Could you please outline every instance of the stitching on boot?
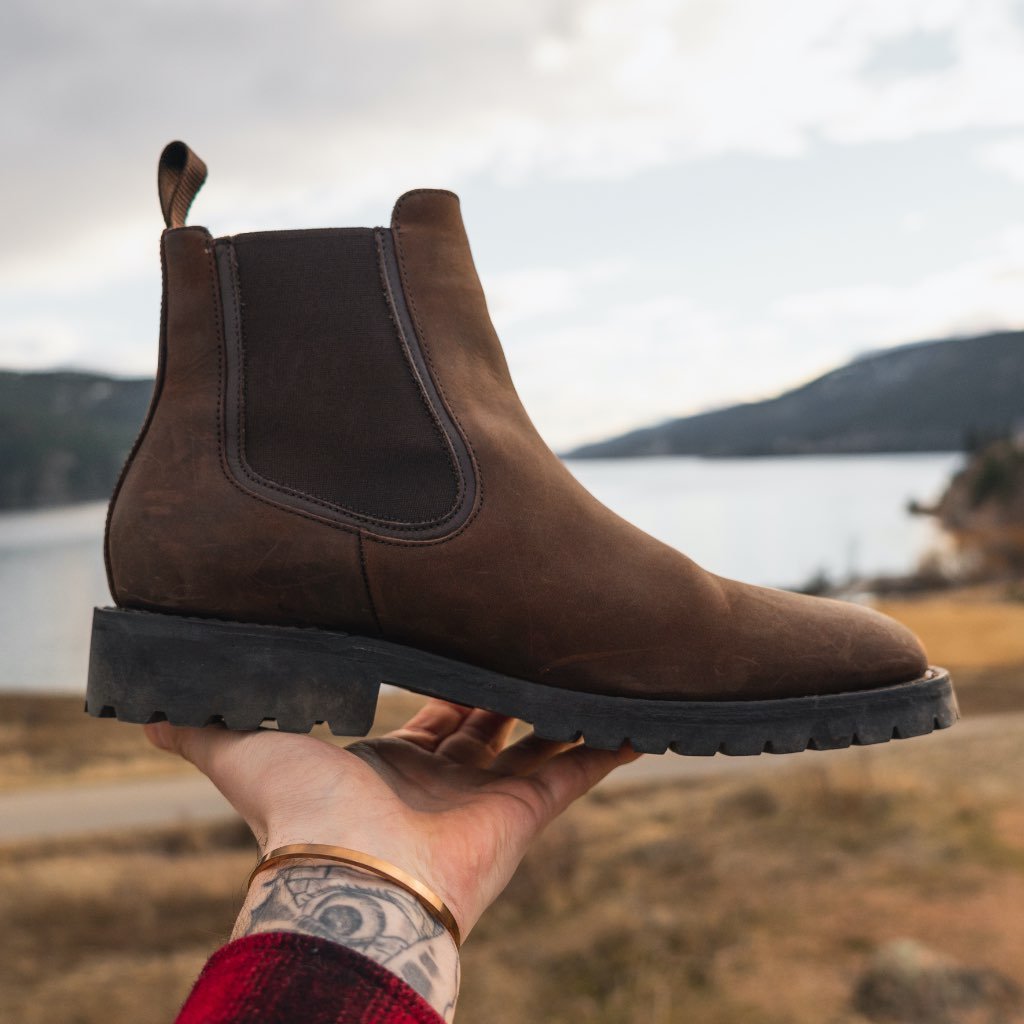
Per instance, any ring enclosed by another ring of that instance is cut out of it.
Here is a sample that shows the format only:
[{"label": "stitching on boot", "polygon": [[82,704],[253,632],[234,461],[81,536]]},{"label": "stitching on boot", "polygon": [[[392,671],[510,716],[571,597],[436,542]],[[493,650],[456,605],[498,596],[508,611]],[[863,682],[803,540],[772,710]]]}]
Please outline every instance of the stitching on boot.
[{"label": "stitching on boot", "polygon": [[360,530],[358,534],[358,545],[359,561],[365,590],[373,620],[378,635],[383,635],[381,622],[371,588],[365,552],[364,535]]},{"label": "stitching on boot", "polygon": [[213,238],[206,234],[212,244],[204,249],[210,274],[211,302],[217,327],[218,387],[216,433],[217,437],[218,459],[223,474],[230,485],[244,495],[269,506],[349,533],[357,533],[356,529],[349,525],[312,515],[299,509],[269,500],[245,487],[236,479],[228,464],[225,448],[224,433],[225,416],[224,405],[225,382],[223,374],[224,348],[227,342],[220,311],[222,302],[217,275]]},{"label": "stitching on boot", "polygon": [[[242,453],[244,389],[244,342],[241,323],[241,292],[232,238],[224,238],[216,240],[216,246],[222,247],[227,255],[234,311],[233,340],[228,340],[226,326],[220,315],[220,308],[226,297],[215,290],[214,300],[222,345],[234,343],[238,374],[236,437],[232,450],[237,449],[238,467],[252,487],[264,488],[321,507],[328,513],[334,512],[357,521],[353,524],[345,524],[331,517],[296,508],[285,501],[262,495],[246,486],[235,476],[235,469],[226,451],[222,452],[222,467],[232,484],[243,492],[269,505],[295,513],[313,521],[326,523],[351,533],[359,533],[359,523],[393,533],[404,532],[413,533],[440,527],[460,513],[465,493],[461,467],[458,475],[460,502],[441,518],[421,523],[404,523],[378,519],[271,481],[259,475],[247,464]],[[472,511],[466,524],[442,538],[409,538],[413,543],[434,543],[458,534],[476,513]],[[474,471],[477,463],[461,430],[457,428],[469,454]],[[216,260],[210,269],[217,289]],[[383,540],[386,535],[367,533],[368,538]],[[397,538],[396,542],[403,543],[405,538]],[[417,379],[418,391],[423,384]],[[452,443],[445,434],[447,446]]]},{"label": "stitching on boot", "polygon": [[[436,519],[408,523],[377,518],[348,507],[330,502],[294,488],[274,482],[256,472],[249,464],[245,455],[244,430],[244,411],[246,398],[245,367],[245,349],[241,313],[241,286],[233,243],[228,240],[235,309],[235,327],[238,386],[237,393],[237,416],[236,431],[239,465],[245,475],[252,482],[286,495],[294,496],[331,511],[336,511],[370,525],[392,530],[414,530],[442,525],[459,511],[458,503],[443,516]],[[463,495],[461,473],[457,477],[459,499]]]},{"label": "stitching on boot", "polygon": [[164,388],[167,355],[166,346],[168,296],[167,291],[166,230],[161,236],[159,247],[162,286],[161,297],[159,356],[158,370],[154,383],[154,387],[143,423],[134,440],[131,448],[121,467],[108,505],[104,523],[103,552],[104,566],[111,595],[116,602],[119,589],[116,582],[111,547],[111,530],[115,507],[132,466],[155,417]]},{"label": "stitching on boot", "polygon": [[[450,438],[444,429],[435,410],[425,394],[423,385],[408,349],[408,345],[394,310],[393,300],[387,279],[381,235],[381,229],[375,229],[374,234],[375,249],[377,257],[378,280],[383,298],[407,367],[417,384],[417,394],[423,406],[429,415],[435,431],[444,446],[457,485],[456,496],[451,509],[440,518],[425,520],[409,524],[414,526],[439,525],[447,521],[459,512],[465,495],[466,483]],[[387,521],[378,519],[382,523]]]},{"label": "stitching on boot", "polygon": [[377,543],[395,546],[407,546],[414,543],[418,546],[445,543],[461,535],[473,522],[482,508],[484,499],[484,484],[475,450],[466,430],[449,400],[442,381],[436,371],[430,351],[430,347],[421,323],[414,296],[408,285],[408,277],[402,243],[400,211],[407,199],[417,194],[439,194],[459,198],[449,190],[433,189],[420,189],[404,194],[396,205],[392,220],[392,233],[402,289],[417,336],[417,340],[431,376],[449,415],[455,424],[471,459],[476,487],[474,507],[464,523],[450,534],[440,538],[419,540],[379,537],[374,535],[370,539]]}]

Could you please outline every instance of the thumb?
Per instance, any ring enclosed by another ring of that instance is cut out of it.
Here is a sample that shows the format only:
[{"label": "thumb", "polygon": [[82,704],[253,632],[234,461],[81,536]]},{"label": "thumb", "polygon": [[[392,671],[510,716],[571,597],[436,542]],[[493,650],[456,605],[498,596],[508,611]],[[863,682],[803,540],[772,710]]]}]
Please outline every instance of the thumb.
[{"label": "thumb", "polygon": [[244,732],[235,732],[213,726],[201,727],[174,726],[165,721],[143,725],[143,730],[148,740],[157,748],[179,756],[190,762],[219,786],[219,776],[227,766],[225,762],[230,762],[235,749],[253,734]]},{"label": "thumb", "polygon": [[165,722],[144,725],[146,738],[157,748],[179,756],[191,763],[210,780],[247,823],[257,836],[265,833],[264,812],[261,801],[261,779],[267,760],[263,755],[259,742],[270,734],[265,731],[243,732],[214,727],[177,727]]},{"label": "thumb", "polygon": [[176,736],[180,731],[165,721],[155,723],[145,724],[142,730],[151,744],[161,750],[171,753],[178,753]]}]

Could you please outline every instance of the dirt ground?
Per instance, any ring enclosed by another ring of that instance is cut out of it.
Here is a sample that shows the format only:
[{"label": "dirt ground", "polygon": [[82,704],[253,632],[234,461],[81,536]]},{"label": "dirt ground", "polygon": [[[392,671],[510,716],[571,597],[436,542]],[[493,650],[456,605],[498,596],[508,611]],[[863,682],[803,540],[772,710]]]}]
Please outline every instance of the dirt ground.
[{"label": "dirt ground", "polygon": [[[866,1020],[930,1024],[1009,1024],[1024,1017],[1024,607],[977,592],[886,605],[924,637],[935,661],[954,669],[967,718],[998,714],[954,743],[923,739],[848,752],[842,759],[814,753],[795,756],[781,768],[686,781],[670,780],[599,789],[553,826],[465,946],[460,1021],[530,1024],[861,1024]],[[234,824],[0,847],[0,1021],[102,1024],[170,1021],[206,956],[228,936],[254,850],[244,829]],[[6,789],[188,770],[145,744],[137,729],[82,716],[78,700],[0,697],[0,785]],[[397,724],[418,701],[398,695],[382,703],[377,729]],[[921,964],[944,965],[941,985]]]}]

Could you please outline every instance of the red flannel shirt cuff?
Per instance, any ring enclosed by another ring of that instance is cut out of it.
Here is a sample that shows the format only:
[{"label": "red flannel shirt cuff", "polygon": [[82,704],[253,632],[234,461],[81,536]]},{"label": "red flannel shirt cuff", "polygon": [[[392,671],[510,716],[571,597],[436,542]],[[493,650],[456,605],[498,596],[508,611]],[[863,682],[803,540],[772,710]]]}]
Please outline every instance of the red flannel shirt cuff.
[{"label": "red flannel shirt cuff", "polygon": [[174,1024],[370,1024],[443,1024],[442,1019],[413,989],[392,972],[355,951],[328,941],[291,932],[271,932],[244,937],[221,948],[209,959]]}]

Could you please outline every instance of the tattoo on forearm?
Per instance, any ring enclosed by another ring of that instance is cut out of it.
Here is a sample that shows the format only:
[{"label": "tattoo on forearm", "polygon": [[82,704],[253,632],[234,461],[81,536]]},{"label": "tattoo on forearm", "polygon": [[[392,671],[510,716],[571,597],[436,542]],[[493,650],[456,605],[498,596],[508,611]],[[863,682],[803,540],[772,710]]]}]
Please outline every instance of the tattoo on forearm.
[{"label": "tattoo on forearm", "polygon": [[284,930],[301,932],[345,945],[382,964],[405,981],[448,1020],[452,1019],[459,986],[459,954],[447,930],[404,890],[342,865],[284,867],[268,873],[254,884],[234,930],[234,937],[261,932]]}]

